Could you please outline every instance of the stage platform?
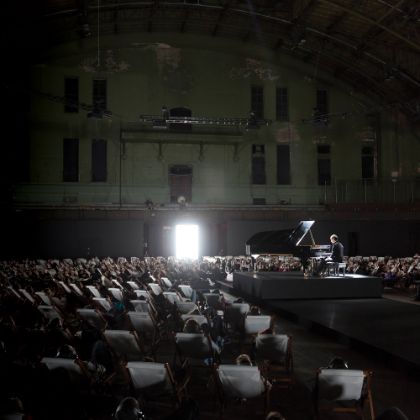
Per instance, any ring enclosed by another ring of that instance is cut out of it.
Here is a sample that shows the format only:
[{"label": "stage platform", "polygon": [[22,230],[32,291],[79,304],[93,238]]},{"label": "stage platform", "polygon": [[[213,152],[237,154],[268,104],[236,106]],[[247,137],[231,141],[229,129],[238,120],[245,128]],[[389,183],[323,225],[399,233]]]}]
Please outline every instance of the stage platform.
[{"label": "stage platform", "polygon": [[360,346],[373,350],[378,355],[390,356],[392,360],[397,361],[411,368],[420,369],[420,306],[407,303],[398,302],[388,299],[355,299],[283,301],[279,300],[266,300],[263,306],[272,311],[283,313],[303,325],[321,327],[323,331],[328,331],[339,337],[344,338],[350,343],[356,343]]},{"label": "stage platform", "polygon": [[290,300],[291,299],[326,299],[381,298],[383,288],[381,279],[376,277],[357,275],[318,277],[310,276],[306,278],[301,272],[233,272],[233,288],[235,293],[259,300],[274,299]]}]

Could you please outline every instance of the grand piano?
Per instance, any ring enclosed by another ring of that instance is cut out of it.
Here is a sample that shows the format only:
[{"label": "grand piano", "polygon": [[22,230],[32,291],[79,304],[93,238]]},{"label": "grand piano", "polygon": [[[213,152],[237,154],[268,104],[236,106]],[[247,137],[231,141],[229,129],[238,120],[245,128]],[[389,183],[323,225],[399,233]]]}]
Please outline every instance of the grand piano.
[{"label": "grand piano", "polygon": [[[246,243],[246,255],[292,255],[300,258],[304,266],[310,258],[322,258],[330,255],[331,245],[316,245],[311,229],[315,222],[311,220],[309,221],[300,221],[297,227],[292,229],[265,231],[254,234]],[[308,233],[312,242],[306,246],[301,243]]]}]

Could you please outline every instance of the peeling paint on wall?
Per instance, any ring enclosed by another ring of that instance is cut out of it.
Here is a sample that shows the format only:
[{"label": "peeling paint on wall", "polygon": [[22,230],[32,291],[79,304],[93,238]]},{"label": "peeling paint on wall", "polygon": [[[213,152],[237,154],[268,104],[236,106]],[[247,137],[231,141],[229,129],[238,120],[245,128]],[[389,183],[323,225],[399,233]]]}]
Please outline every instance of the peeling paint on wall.
[{"label": "peeling paint on wall", "polygon": [[289,123],[287,125],[279,128],[275,131],[275,138],[277,143],[285,143],[298,142],[300,139],[299,133],[295,126],[293,124]]},{"label": "peeling paint on wall", "polygon": [[123,60],[118,60],[114,50],[109,49],[104,52],[101,52],[98,64],[98,56],[91,57],[87,57],[82,60],[80,64],[81,69],[88,73],[94,73],[98,71],[109,73],[118,73],[127,71],[131,67],[128,63]]},{"label": "peeling paint on wall", "polygon": [[185,95],[192,89],[193,83],[193,75],[187,71],[187,66],[182,66],[182,53],[181,49],[173,47],[167,44],[157,44],[155,50],[158,69],[166,88],[170,91],[178,94]]},{"label": "peeling paint on wall", "polygon": [[233,79],[241,78],[245,79],[255,75],[258,78],[263,81],[275,81],[280,78],[280,74],[276,70],[257,60],[249,58],[246,58],[245,66],[241,67],[233,67],[230,72],[230,77]]}]

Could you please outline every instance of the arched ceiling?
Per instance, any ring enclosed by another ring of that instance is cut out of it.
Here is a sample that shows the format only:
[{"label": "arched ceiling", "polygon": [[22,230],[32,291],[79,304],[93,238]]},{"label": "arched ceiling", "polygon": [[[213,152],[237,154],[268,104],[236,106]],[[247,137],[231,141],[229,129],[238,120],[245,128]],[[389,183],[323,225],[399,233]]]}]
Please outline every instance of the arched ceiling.
[{"label": "arched ceiling", "polygon": [[60,42],[87,37],[95,37],[99,21],[101,33],[156,32],[169,32],[206,35],[213,37],[225,37],[239,40],[244,43],[258,43],[282,54],[290,54],[317,69],[321,69],[348,84],[355,90],[374,97],[382,106],[397,107],[414,120],[420,119],[420,4],[418,0],[196,0],[149,1],[121,0],[45,0],[41,1],[25,0],[16,3],[10,0],[6,9],[7,48],[31,50],[34,55],[41,49]]}]

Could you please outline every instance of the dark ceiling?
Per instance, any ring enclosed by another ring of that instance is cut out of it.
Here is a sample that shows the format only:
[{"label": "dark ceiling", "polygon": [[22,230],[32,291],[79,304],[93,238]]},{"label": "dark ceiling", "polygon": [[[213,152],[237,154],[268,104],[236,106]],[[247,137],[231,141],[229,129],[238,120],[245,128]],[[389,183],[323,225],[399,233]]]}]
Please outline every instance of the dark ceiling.
[{"label": "dark ceiling", "polygon": [[99,16],[101,34],[139,32],[171,32],[237,39],[244,43],[257,43],[283,54],[289,54],[307,63],[315,69],[321,69],[350,85],[355,91],[367,93],[383,106],[399,108],[413,120],[420,120],[420,2],[416,0],[260,0],[253,1],[225,0],[146,1],[122,0],[26,0],[18,2],[9,0],[5,17],[7,35],[3,40],[4,47],[18,55],[24,51],[34,58],[51,45],[79,38],[96,36]]}]

